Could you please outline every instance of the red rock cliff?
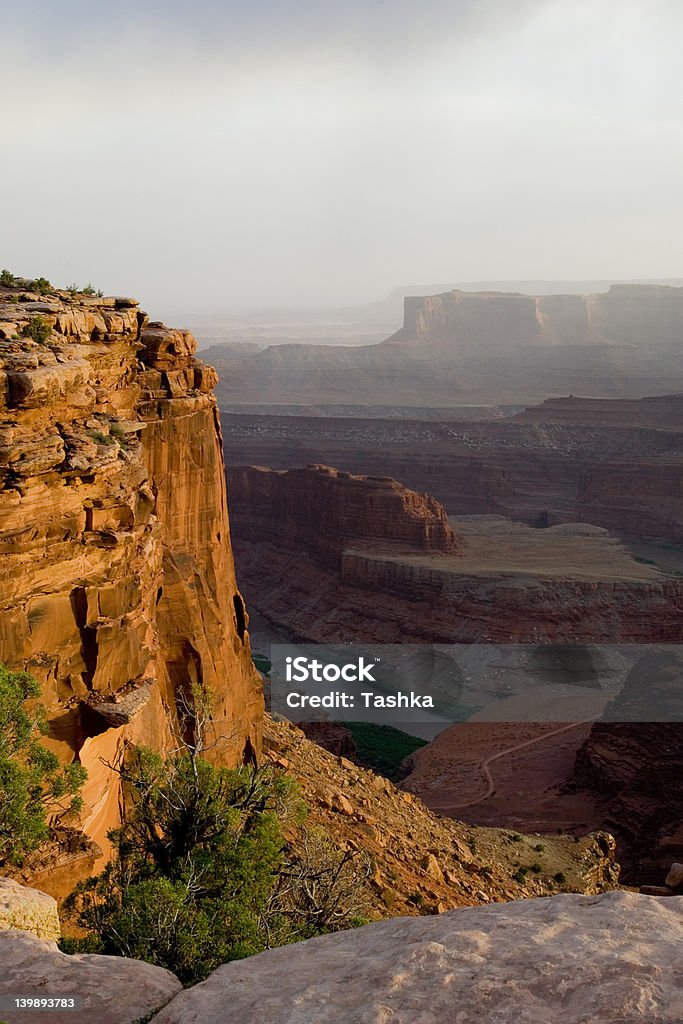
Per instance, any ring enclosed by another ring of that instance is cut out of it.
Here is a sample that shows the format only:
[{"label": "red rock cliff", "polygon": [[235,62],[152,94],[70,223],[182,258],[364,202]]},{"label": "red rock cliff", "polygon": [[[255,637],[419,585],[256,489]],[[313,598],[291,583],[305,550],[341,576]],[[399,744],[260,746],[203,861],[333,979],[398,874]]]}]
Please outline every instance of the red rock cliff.
[{"label": "red rock cliff", "polygon": [[[51,724],[49,743],[65,761],[80,759],[90,771],[85,790],[84,826],[100,844],[118,816],[117,776],[102,763],[114,761],[129,739],[161,748],[171,740],[177,694],[199,680],[216,694],[215,725],[223,761],[237,763],[259,746],[262,697],[251,659],[244,606],[236,586],[229,532],[220,431],[213,394],[216,372],[195,360],[193,335],[150,323],[133,299],[101,298],[55,292],[41,297],[24,288],[0,290],[0,662],[31,672],[40,681]],[[42,343],[21,335],[38,316],[52,331]]]},{"label": "red rock cliff", "polygon": [[314,465],[306,468],[280,471],[250,466],[229,468],[231,500],[235,509],[244,509],[245,515],[239,517],[238,534],[248,540],[275,540],[287,545],[301,546],[320,562],[334,569],[341,568],[342,552],[347,546],[379,541],[384,545],[397,545],[423,551],[454,553],[458,550],[458,543],[442,506],[431,496],[411,491],[391,478],[356,476],[326,466]]}]

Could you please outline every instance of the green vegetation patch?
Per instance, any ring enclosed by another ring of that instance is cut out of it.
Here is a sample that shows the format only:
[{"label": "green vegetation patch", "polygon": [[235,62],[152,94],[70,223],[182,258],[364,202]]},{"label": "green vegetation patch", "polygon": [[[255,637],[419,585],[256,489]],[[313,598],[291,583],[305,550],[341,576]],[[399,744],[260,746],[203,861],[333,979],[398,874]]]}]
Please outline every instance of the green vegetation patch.
[{"label": "green vegetation patch", "polygon": [[343,722],[342,724],[352,735],[357,747],[356,761],[363,766],[371,769],[393,781],[398,781],[402,777],[401,764],[406,757],[427,744],[427,741],[411,735],[388,725],[363,722]]}]

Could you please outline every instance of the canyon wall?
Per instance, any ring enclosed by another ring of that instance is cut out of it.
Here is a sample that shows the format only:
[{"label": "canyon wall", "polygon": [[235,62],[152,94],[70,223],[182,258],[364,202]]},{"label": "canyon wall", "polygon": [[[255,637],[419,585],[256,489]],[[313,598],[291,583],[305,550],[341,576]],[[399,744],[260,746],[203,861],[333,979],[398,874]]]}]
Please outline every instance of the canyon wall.
[{"label": "canyon wall", "polygon": [[323,564],[337,570],[341,567],[344,550],[351,545],[376,543],[419,551],[454,553],[458,550],[458,543],[442,506],[431,496],[410,491],[391,478],[354,476],[324,465],[313,465],[303,469],[280,471],[250,466],[231,467],[229,472],[231,500],[237,523],[236,536],[303,549]]},{"label": "canyon wall", "polygon": [[330,417],[223,415],[227,464],[245,460],[277,467],[314,462],[328,462],[356,474],[390,474],[411,488],[433,494],[451,514],[494,513],[539,526],[575,521],[594,523],[634,539],[674,544],[683,542],[683,504],[678,497],[683,479],[683,400],[677,395],[654,399],[593,401],[582,399],[562,399],[527,410],[521,416],[493,422],[432,421]]},{"label": "canyon wall", "polygon": [[[194,337],[149,321],[135,300],[53,292],[41,296],[19,287],[0,291],[0,661],[14,669],[26,669],[39,680],[51,727],[47,743],[66,762],[79,759],[89,771],[82,823],[87,834],[106,850],[106,830],[117,822],[119,811],[118,777],[112,768],[128,742],[143,742],[161,750],[172,742],[178,694],[188,695],[194,681],[207,686],[215,696],[214,724],[217,757],[235,765],[259,747],[262,704],[259,682],[251,663],[246,614],[235,580],[227,512],[220,429],[214,397],[215,371],[194,359]],[[41,322],[51,330],[42,343],[21,334]]]}]

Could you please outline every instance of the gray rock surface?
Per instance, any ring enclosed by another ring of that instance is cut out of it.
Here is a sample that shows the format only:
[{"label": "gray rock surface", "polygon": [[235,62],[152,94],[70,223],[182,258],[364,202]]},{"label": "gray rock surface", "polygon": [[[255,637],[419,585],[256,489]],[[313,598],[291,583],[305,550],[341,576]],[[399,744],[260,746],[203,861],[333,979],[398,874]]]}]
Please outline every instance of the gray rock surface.
[{"label": "gray rock surface", "polygon": [[0,877],[0,930],[11,929],[20,929],[32,933],[39,938],[56,940],[61,934],[56,900],[42,891],[24,886],[7,877]]},{"label": "gray rock surface", "polygon": [[670,1024],[683,1022],[683,899],[660,899],[618,891],[594,897],[570,895],[455,910],[435,917],[396,919],[274,950],[246,960],[223,965],[205,982],[180,994],[153,1019],[154,1024],[448,1024]]},{"label": "gray rock surface", "polygon": [[[170,1001],[181,989],[181,984],[174,975],[163,969],[138,961],[116,957],[83,954],[68,956],[59,951],[55,942],[39,939],[25,931],[8,930],[0,932],[0,994],[2,1001],[0,1020],[9,1024],[127,1024],[136,1024]],[[81,1005],[75,1010],[13,1010],[7,1007],[7,997],[78,997]]]}]

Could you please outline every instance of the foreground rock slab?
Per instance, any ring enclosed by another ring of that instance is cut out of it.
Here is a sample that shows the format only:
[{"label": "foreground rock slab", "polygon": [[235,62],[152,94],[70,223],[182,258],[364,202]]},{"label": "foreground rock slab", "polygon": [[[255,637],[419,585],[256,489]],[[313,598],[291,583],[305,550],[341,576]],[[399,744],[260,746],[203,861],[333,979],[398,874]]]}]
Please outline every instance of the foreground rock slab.
[{"label": "foreground rock slab", "polygon": [[656,1024],[679,1024],[683,1017],[683,970],[679,953],[683,939],[683,900],[652,898],[624,892],[613,892],[594,897],[570,895],[458,910],[430,918],[396,919],[282,948],[220,967],[207,981],[181,994],[154,1018],[154,1024],[321,1024],[545,1024]]},{"label": "foreground rock slab", "polygon": [[[84,954],[69,956],[61,953],[54,942],[39,939],[24,931],[8,930],[0,932],[0,996],[2,1000],[1,1020],[7,1024],[43,1024],[47,1019],[53,1024],[136,1024],[167,1004],[181,989],[181,984],[171,972],[143,962],[117,957]],[[79,1002],[76,1009],[12,1010],[7,1006],[8,997],[56,997],[77,998]]]}]

